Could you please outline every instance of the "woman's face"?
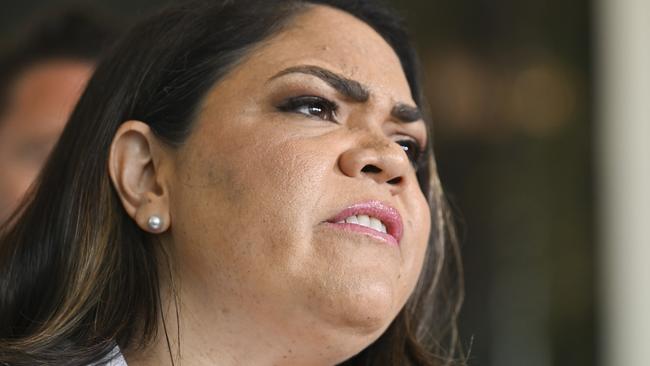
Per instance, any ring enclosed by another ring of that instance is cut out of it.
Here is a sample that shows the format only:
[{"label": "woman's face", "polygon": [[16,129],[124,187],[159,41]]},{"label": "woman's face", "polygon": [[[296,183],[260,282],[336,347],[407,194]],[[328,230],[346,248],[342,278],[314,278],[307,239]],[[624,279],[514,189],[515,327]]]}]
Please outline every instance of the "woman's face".
[{"label": "woman's face", "polygon": [[[417,182],[415,169],[409,157],[415,157],[417,146],[426,144],[426,127],[419,117],[399,61],[391,47],[366,24],[339,10],[318,6],[297,17],[287,29],[256,49],[208,93],[200,110],[191,137],[175,152],[173,173],[169,174],[171,229],[168,235],[180,274],[181,296],[184,316],[204,325],[217,325],[221,331],[245,332],[247,322],[261,338],[272,333],[275,342],[307,342],[338,347],[342,357],[349,357],[371,343],[385,330],[412,292],[420,272],[430,231],[430,210]],[[364,220],[363,215],[379,219],[388,233],[382,233],[381,225],[371,228],[339,221]]]}]

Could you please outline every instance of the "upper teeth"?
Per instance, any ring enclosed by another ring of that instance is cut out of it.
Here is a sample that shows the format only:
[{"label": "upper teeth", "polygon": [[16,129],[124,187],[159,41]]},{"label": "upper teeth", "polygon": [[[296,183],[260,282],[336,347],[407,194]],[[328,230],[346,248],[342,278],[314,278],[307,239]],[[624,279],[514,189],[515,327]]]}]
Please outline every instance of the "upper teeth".
[{"label": "upper teeth", "polygon": [[344,221],[343,219],[337,223],[348,223],[355,224],[368,227],[383,233],[387,233],[386,227],[379,219],[365,215],[355,215],[347,217]]}]

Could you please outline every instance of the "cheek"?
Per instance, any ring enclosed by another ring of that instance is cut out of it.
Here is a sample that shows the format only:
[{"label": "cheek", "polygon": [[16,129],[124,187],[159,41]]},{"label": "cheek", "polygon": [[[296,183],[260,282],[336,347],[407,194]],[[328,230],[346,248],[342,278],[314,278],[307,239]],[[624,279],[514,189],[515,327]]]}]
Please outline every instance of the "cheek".
[{"label": "cheek", "polygon": [[[251,284],[266,283],[271,280],[285,280],[294,273],[304,272],[304,262],[300,259],[308,255],[314,220],[311,210],[316,206],[322,191],[323,176],[330,170],[324,166],[323,156],[304,148],[304,144],[283,140],[269,132],[264,141],[248,140],[240,145],[236,138],[225,139],[229,144],[208,144],[187,155],[187,164],[181,164],[180,181],[176,185],[180,190],[173,201],[173,211],[179,215],[173,222],[175,241],[180,249],[187,248],[186,252],[181,255],[194,270],[203,269],[210,271],[202,276],[220,277],[225,270],[232,276],[248,276]],[[238,150],[237,145],[246,147]]]},{"label": "cheek", "polygon": [[406,259],[403,264],[403,274],[404,278],[403,285],[404,296],[405,300],[411,293],[416,285],[422,270],[425,257],[427,253],[429,240],[431,232],[431,213],[430,208],[425,199],[420,193],[421,199],[417,200],[414,211],[415,213],[412,218],[407,220],[406,225],[410,229],[413,234],[411,239],[413,244],[409,249],[409,253],[403,257]]}]

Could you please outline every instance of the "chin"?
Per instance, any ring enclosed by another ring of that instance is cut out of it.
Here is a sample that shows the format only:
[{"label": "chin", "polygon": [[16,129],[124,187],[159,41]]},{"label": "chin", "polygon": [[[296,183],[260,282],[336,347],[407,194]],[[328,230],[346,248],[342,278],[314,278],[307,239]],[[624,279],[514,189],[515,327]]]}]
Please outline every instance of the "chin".
[{"label": "chin", "polygon": [[339,334],[346,334],[364,344],[359,351],[379,337],[392,321],[399,310],[395,297],[394,289],[384,283],[373,283],[360,286],[349,287],[329,299],[324,310],[327,323]]},{"label": "chin", "polygon": [[392,322],[399,310],[394,308],[391,296],[387,296],[384,289],[372,288],[355,294],[341,303],[346,305],[339,308],[337,314],[330,313],[329,315],[338,317],[330,322],[331,332],[327,338],[328,348],[338,350],[336,359],[331,364],[339,364],[361,352],[380,337]]},{"label": "chin", "polygon": [[[310,320],[293,318],[300,321],[297,333],[301,341],[314,345],[318,345],[318,349],[329,355],[327,362],[322,364],[338,364],[354,356],[366,348],[382,335],[394,319],[402,305],[401,297],[395,282],[375,271],[368,270],[361,275],[357,274],[353,281],[349,276],[347,281],[340,277],[328,276],[315,286],[315,282],[311,282],[311,286],[298,293],[306,296],[307,302],[299,306],[309,314]],[[305,328],[305,323],[310,324]]]}]

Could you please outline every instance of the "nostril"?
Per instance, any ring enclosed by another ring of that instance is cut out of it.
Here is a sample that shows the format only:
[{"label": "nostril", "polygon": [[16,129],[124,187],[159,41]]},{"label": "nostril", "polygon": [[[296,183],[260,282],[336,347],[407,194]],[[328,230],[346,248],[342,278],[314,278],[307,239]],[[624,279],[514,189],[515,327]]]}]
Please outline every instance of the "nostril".
[{"label": "nostril", "polygon": [[[370,173],[375,174],[383,172],[384,171],[380,168],[374,165],[369,164],[364,166],[361,170],[361,172],[366,173]],[[391,179],[385,182],[392,185],[397,185],[401,183],[402,181],[402,177],[398,176],[396,177]]]},{"label": "nostril", "polygon": [[378,173],[382,171],[381,169],[374,165],[369,165],[371,164],[364,166],[361,171],[365,173]]}]

